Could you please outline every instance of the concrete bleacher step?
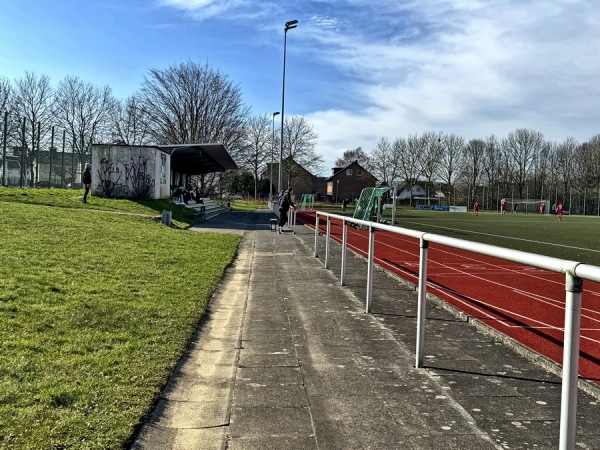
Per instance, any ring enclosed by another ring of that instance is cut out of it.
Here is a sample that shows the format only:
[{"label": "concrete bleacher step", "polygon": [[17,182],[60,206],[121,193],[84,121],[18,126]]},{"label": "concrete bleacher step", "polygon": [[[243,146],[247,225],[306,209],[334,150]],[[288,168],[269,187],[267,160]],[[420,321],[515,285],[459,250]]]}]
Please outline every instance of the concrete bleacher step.
[{"label": "concrete bleacher step", "polygon": [[194,209],[198,211],[196,215],[196,222],[202,222],[206,220],[210,219],[219,215],[230,211],[230,209],[213,200],[209,198],[202,198],[203,203],[198,203],[191,201],[185,206],[188,208]]}]

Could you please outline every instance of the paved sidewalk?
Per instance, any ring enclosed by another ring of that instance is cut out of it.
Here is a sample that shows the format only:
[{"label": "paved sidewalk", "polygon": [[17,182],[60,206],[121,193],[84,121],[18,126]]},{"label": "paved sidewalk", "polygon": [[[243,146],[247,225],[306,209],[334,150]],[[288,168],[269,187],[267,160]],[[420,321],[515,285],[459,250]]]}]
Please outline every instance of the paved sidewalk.
[{"label": "paved sidewalk", "polygon": [[[149,422],[142,429],[132,449],[505,449],[558,449],[561,380],[520,355],[506,345],[435,304],[428,302],[426,340],[426,369],[415,369],[416,290],[376,269],[372,316],[364,313],[366,262],[349,253],[345,287],[339,285],[339,245],[332,244],[329,271],[313,255],[314,233],[306,227],[296,226],[297,234],[279,235],[269,230],[269,212],[249,214],[228,213],[206,225],[205,231],[236,232],[245,234],[238,255],[213,300],[188,355],[180,363]],[[579,392],[577,448],[600,448],[599,408],[597,399]]]}]

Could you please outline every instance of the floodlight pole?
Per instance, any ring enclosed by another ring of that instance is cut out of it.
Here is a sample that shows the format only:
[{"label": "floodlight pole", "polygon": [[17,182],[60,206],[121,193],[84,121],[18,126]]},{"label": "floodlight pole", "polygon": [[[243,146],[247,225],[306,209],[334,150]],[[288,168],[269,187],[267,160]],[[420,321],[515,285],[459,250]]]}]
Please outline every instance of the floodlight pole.
[{"label": "floodlight pole", "polygon": [[273,175],[274,153],[274,148],[275,144],[274,137],[274,124],[275,116],[279,115],[281,113],[279,112],[273,112],[272,115],[272,134],[271,157],[270,178],[269,180],[270,184],[269,197],[269,201],[272,202],[273,198],[272,192],[273,186]]},{"label": "floodlight pole", "polygon": [[284,34],[283,76],[282,87],[282,96],[281,119],[281,135],[279,165],[278,188],[278,192],[282,191],[282,179],[283,171],[282,173],[283,156],[284,134],[284,112],[285,84],[286,56],[286,49],[287,31],[297,27],[298,20],[293,20],[285,23]]}]

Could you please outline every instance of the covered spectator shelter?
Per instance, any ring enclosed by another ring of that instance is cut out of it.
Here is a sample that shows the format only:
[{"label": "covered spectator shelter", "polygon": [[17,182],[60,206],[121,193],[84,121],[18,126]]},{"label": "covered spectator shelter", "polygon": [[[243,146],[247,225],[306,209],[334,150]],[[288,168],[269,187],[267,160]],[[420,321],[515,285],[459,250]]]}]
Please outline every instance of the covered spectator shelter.
[{"label": "covered spectator shelter", "polygon": [[170,197],[172,186],[187,184],[188,176],[219,172],[238,168],[223,144],[181,144],[146,146],[115,144],[93,144],[91,157],[93,181],[92,192],[111,197],[160,198]]},{"label": "covered spectator shelter", "polygon": [[[173,174],[188,175],[199,175],[208,173],[219,172],[231,169],[238,169],[238,167],[222,144],[174,144],[172,145],[159,145],[158,147],[167,153],[171,156],[171,170]],[[182,182],[180,180],[174,180],[172,177],[172,181]]]}]

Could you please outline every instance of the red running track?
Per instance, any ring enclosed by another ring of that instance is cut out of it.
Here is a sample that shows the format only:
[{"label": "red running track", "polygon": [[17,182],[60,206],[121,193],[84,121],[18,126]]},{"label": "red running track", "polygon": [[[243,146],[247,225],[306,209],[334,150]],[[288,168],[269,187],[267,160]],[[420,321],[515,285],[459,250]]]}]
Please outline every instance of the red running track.
[{"label": "red running track", "polygon": [[[439,297],[472,316],[558,363],[562,363],[565,306],[565,279],[564,275],[491,257],[430,243],[428,258],[427,291]],[[584,280],[581,326],[579,375],[600,385],[600,284]],[[418,284],[419,252],[419,241],[402,235],[378,230],[375,234],[375,263],[413,283]],[[368,231],[348,227],[348,248],[367,257],[368,245]],[[297,215],[298,220],[314,228],[315,212],[299,211]],[[341,221],[332,220],[331,237],[341,243],[342,237]],[[324,218],[319,225],[319,230],[326,231],[326,222]]]}]

